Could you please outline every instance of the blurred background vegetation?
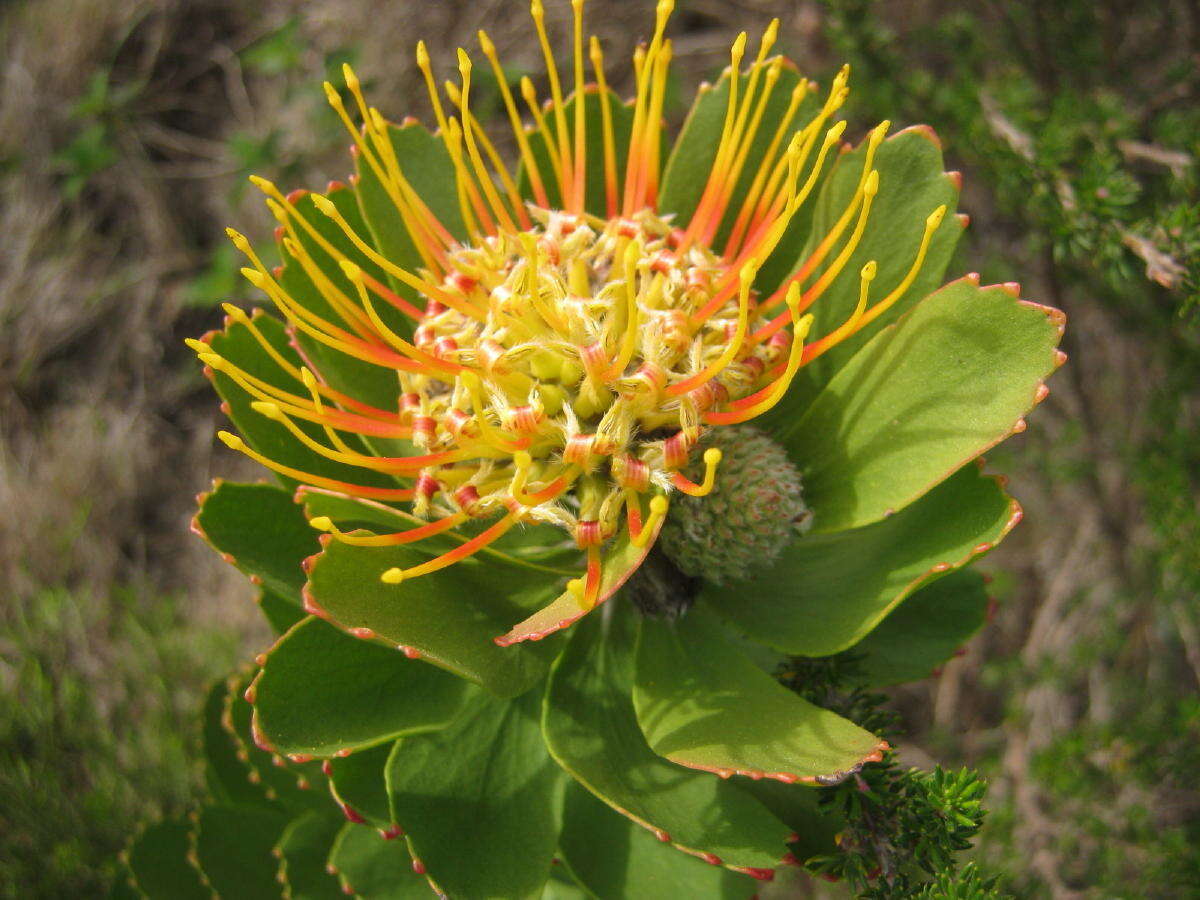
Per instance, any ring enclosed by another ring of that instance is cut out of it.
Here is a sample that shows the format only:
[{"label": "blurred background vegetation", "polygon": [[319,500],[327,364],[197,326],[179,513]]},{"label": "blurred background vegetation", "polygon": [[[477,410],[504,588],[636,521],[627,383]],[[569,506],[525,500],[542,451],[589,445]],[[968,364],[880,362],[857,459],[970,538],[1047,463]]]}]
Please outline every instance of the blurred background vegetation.
[{"label": "blurred background vegetation", "polygon": [[[258,477],[213,447],[217,405],[181,341],[216,324],[221,299],[249,299],[221,230],[228,222],[263,240],[271,224],[244,181],[254,171],[288,186],[320,187],[349,170],[343,141],[318,84],[349,59],[385,114],[426,116],[411,49],[421,36],[441,61],[487,27],[516,78],[540,68],[520,0],[367,3],[363,0],[12,0],[0,7],[0,544],[0,896],[97,896],[114,870],[114,856],[141,818],[185,808],[196,783],[193,720],[207,682],[267,641],[246,586],[187,532],[192,497],[216,474]],[[906,717],[910,762],[976,765],[990,780],[990,816],[974,857],[1014,895],[1036,897],[1200,897],[1200,374],[1200,232],[1196,156],[1200,148],[1200,5],[1190,0],[1083,0],[955,3],[948,0],[680,0],[674,26],[676,66],[670,115],[678,124],[696,82],[719,71],[733,35],[780,16],[782,49],[823,83],[843,60],[852,63],[851,134],[880,120],[933,124],[964,181],[963,208],[973,221],[949,275],[978,269],[986,281],[1022,281],[1025,295],[1067,310],[1069,362],[1027,431],[990,459],[1026,506],[1026,522],[986,563],[997,602],[994,623],[936,678],[898,692],[893,704]],[[651,22],[650,1],[589,0],[590,22],[607,46],[615,86],[629,93],[626,59]],[[569,6],[551,3],[551,22],[565,36]]]}]

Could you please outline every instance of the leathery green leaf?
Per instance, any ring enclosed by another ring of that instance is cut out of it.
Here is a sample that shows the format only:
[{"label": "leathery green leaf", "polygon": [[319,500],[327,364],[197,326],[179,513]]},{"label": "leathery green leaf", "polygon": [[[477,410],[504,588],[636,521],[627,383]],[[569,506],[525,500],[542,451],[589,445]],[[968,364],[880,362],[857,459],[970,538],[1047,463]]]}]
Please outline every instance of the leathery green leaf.
[{"label": "leathery green leaf", "polygon": [[346,818],[354,822],[364,821],[390,837],[398,835],[400,831],[394,825],[386,779],[386,766],[396,743],[391,742],[330,760],[325,768],[329,776],[331,794],[342,808]]},{"label": "leathery green leaf", "polygon": [[305,578],[301,563],[320,549],[316,533],[308,524],[302,507],[293,502],[291,492],[272,485],[217,481],[212,491],[201,496],[199,509],[193,523],[193,530],[202,535],[211,546],[251,579],[298,607]]},{"label": "leathery green leaf", "polygon": [[969,465],[915,503],[890,518],[850,531],[809,535],[793,542],[775,563],[747,581],[704,587],[699,602],[710,605],[747,636],[787,654],[810,656],[827,656],[852,646],[870,632],[894,608],[920,586],[950,570],[964,566],[999,542],[1020,519],[1020,506],[1005,494],[997,479],[983,476],[977,465]]},{"label": "leathery green leaf", "polygon": [[223,679],[214,684],[210,690],[203,710],[202,739],[205,758],[205,779],[211,796],[220,804],[263,806],[272,805],[252,768],[238,756],[239,746],[224,722],[226,700],[232,686]]},{"label": "leathery green leaf", "polygon": [[753,890],[754,883],[744,876],[679,852],[655,839],[652,834],[611,809],[581,786],[571,783],[567,788],[563,817],[563,829],[559,842],[559,852],[571,874],[595,897],[636,897],[640,900],[675,900],[680,897],[726,898],[746,898]]},{"label": "leathery green leaf", "polygon": [[268,810],[246,807],[209,806],[200,810],[194,832],[194,853],[201,870],[216,896],[243,900],[279,900],[283,895],[283,887],[276,878],[278,865],[272,851],[288,822],[286,815]]},{"label": "leathery green leaf", "polygon": [[323,811],[328,809],[328,801],[317,788],[320,784],[320,772],[318,764],[306,758],[297,757],[289,761],[276,753],[256,726],[254,709],[249,701],[255,693],[250,675],[238,673],[229,680],[230,690],[225,699],[223,722],[232,737],[240,759],[244,759],[253,773],[252,777],[262,784],[269,799],[277,806],[290,813],[299,814],[312,810]]},{"label": "leathery green leaf", "polygon": [[373,829],[350,823],[341,827],[329,857],[329,864],[336,870],[344,892],[370,900],[426,900],[432,895],[427,881],[415,871],[405,841],[383,838]]},{"label": "leathery green leaf", "polygon": [[536,607],[543,605],[560,589],[557,578],[541,570],[500,564],[496,559],[468,559],[428,575],[408,579],[398,585],[381,583],[380,575],[391,567],[409,568],[427,560],[427,556],[412,547],[362,548],[331,540],[312,568],[305,592],[307,608],[346,629],[390,643],[479,684],[498,696],[515,696],[543,678],[548,664],[559,648],[551,641],[501,649],[492,639]]},{"label": "leathery green leaf", "polygon": [[858,675],[864,684],[883,686],[918,680],[931,676],[937,667],[949,660],[986,622],[990,602],[982,575],[972,570],[958,570],[936,580],[916,592],[898,606],[872,631],[850,650],[863,656],[858,665]]},{"label": "leathery green leaf", "polygon": [[188,862],[192,825],[189,821],[168,819],[148,825],[133,841],[128,854],[128,866],[138,889],[150,900],[208,900],[212,893],[202,884],[198,871]]},{"label": "leathery green leaf", "polygon": [[736,869],[768,870],[776,866],[784,855],[789,829],[747,794],[721,779],[678,766],[653,753],[639,727],[632,702],[634,623],[631,611],[610,603],[572,628],[568,646],[553,668],[546,694],[543,724],[547,747],[562,767],[593,794],[661,840],[695,856]]},{"label": "leathery green leaf", "polygon": [[564,778],[546,752],[539,726],[540,692],[532,691],[507,702],[480,695],[455,722],[440,732],[402,740],[388,764],[388,783],[399,824],[404,828],[412,856],[437,891],[455,898],[538,897],[547,879],[558,836]]},{"label": "leathery green leaf", "polygon": [[971,279],[961,279],[932,294],[871,340],[830,380],[803,417],[782,428],[779,438],[803,473],[806,498],[814,512],[814,532],[832,532],[869,525],[909,505],[970,460],[1024,426],[1022,416],[1046,395],[1044,381],[1062,360],[1055,350],[1065,324],[1061,312],[1024,301],[1004,287],[981,288]]},{"label": "leathery green leaf", "polygon": [[370,747],[402,735],[438,729],[450,721],[460,708],[468,686],[465,681],[441,669],[411,660],[395,649],[351,637],[319,619],[312,616],[291,629],[269,650],[255,683],[255,706],[261,731],[280,753],[323,756]]},{"label": "leathery green leaf", "polygon": [[676,621],[642,619],[638,640],[636,676],[633,697],[637,718],[651,748],[674,763],[727,776],[735,774],[817,784],[838,782],[867,763],[880,760],[887,743],[842,717],[805,701],[764,672],[726,638],[718,621],[698,607]]},{"label": "leathery green leaf", "polygon": [[279,877],[286,886],[287,894],[292,900],[344,900],[339,883],[326,869],[326,862],[334,842],[344,822],[333,816],[312,812],[291,821],[282,834],[275,849],[279,860]]}]

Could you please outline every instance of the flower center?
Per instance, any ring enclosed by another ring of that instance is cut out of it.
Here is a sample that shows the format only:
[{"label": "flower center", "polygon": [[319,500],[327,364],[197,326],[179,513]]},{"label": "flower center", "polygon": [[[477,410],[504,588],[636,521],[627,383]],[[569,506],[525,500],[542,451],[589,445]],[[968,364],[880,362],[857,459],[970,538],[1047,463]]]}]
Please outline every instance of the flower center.
[{"label": "flower center", "polygon": [[[502,232],[451,256],[441,291],[458,296],[463,303],[431,302],[413,338],[417,349],[462,368],[453,378],[400,372],[404,409],[411,414],[414,443],[433,456],[462,447],[471,457],[428,467],[419,474],[415,499],[417,515],[426,515],[439,492],[471,516],[483,516],[519,503],[525,517],[566,527],[581,547],[600,544],[617,532],[622,506],[640,520],[640,494],[687,485],[697,492],[708,491],[680,475],[701,435],[702,414],[715,405],[748,396],[765,372],[787,356],[788,340],[755,341],[749,336],[761,323],[747,278],[730,277],[729,265],[698,243],[679,255],[671,225],[649,211],[607,222],[565,213],[532,210],[539,227],[514,234]],[[719,454],[709,454],[705,481],[710,489]]]}]

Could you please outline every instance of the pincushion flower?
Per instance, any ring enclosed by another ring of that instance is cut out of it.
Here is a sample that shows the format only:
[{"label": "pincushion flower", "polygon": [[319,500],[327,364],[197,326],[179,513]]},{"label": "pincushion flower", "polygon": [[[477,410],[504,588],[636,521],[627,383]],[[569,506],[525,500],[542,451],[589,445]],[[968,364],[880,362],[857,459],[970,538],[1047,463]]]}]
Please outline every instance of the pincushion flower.
[{"label": "pincushion flower", "polygon": [[[555,858],[592,894],[646,896],[636,888],[664,878],[678,897],[741,890],[724,869],[768,879],[812,829],[808,785],[836,783],[887,750],[881,739],[785,690],[771,675],[772,660],[858,649],[878,682],[924,676],[980,624],[986,599],[966,565],[996,544],[1020,518],[1019,507],[972,460],[1023,425],[1061,356],[1062,315],[970,276],[937,288],[966,217],[952,215],[960,178],[942,171],[940,147],[930,129],[874,127],[856,148],[842,143],[848,68],[823,91],[772,52],[779,23],[766,29],[752,55],[742,34],[717,85],[704,86],[673,146],[663,129],[672,2],[659,2],[652,37],[635,55],[636,96],[626,103],[608,89],[600,43],[584,41],[583,0],[574,0],[572,64],[559,71],[538,1],[531,6],[550,93],[544,102],[526,78],[515,96],[488,36],[478,35],[511,125],[511,164],[472,112],[474,61],[460,49],[455,80],[439,90],[432,61],[418,44],[437,129],[388,122],[366,99],[353,71],[325,93],[352,140],[355,174],[321,193],[284,192],[256,177],[274,217],[282,266],[272,268],[238,231],[229,234],[275,314],[229,306],[225,329],[192,342],[238,431],[220,439],[277,474],[283,486],[219,484],[203,501],[194,527],[262,587],[263,607],[284,632],[246,688],[244,715],[262,754],[281,754],[303,769],[319,756],[348,817],[405,837],[415,871],[450,897],[538,896]],[[403,850],[343,831],[329,857],[355,891]],[[242,700],[226,694],[222,720],[234,735]]]}]

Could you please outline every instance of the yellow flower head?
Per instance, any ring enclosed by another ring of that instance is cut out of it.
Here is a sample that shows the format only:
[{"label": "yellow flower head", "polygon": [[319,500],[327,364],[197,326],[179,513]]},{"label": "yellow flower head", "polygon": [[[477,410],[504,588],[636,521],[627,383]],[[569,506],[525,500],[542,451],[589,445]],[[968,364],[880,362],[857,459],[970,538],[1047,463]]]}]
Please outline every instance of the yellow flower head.
[{"label": "yellow flower head", "polygon": [[[766,297],[755,290],[756,276],[816,187],[846,124],[830,122],[847,95],[848,70],[842,69],[807,123],[797,115],[815,85],[799,79],[778,116],[766,116],[786,61],[768,58],[779,23],[769,25],[746,69],[746,34],[732,44],[724,118],[713,164],[687,222],[658,212],[663,107],[672,48],[664,33],[674,3],[659,2],[653,38],[635,53],[636,97],[622,105],[607,88],[600,43],[583,39],[583,0],[574,0],[573,96],[568,98],[546,34],[542,4],[535,0],[531,14],[545,58],[551,97],[544,106],[527,78],[520,87],[532,125],[526,125],[491,42],[480,32],[482,50],[495,75],[519,153],[519,167],[511,171],[471,111],[473,64],[466,51],[458,50],[458,84],[447,83],[444,103],[423,43],[417,51],[455,187],[453,224],[414,185],[386,120],[366,102],[353,71],[344,68],[351,109],[331,84],[324,85],[330,102],[352,137],[362,176],[373,179],[400,219],[419,265],[402,266],[363,222],[341,210],[331,191],[302,209],[298,199],[255,177],[280,225],[281,245],[320,295],[322,313],[293,293],[236,231],[230,237],[251,262],[244,275],[274,302],[295,333],[352,359],[396,373],[395,405],[384,409],[333,388],[316,364],[299,367],[284,358],[243,311],[226,308],[307,391],[286,391],[196,342],[201,358],[256,398],[253,407],[321,457],[398,479],[396,487],[348,483],[286,466],[224,431],[226,444],[304,484],[383,502],[409,501],[422,524],[395,534],[344,533],[325,515],[311,524],[347,543],[383,547],[420,540],[480,520],[495,520],[451,551],[405,569],[386,569],[381,580],[394,585],[441,569],[489,545],[522,521],[560,525],[586,554],[586,574],[569,585],[582,610],[599,602],[604,549],[625,535],[639,549],[654,541],[674,491],[704,497],[720,476],[721,450],[697,448],[707,429],[746,422],[776,406],[800,368],[883,314],[911,285],[945,209],[933,210],[908,275],[881,297],[871,297],[874,261],[860,268],[858,306],[840,327],[809,342],[809,308],[847,264],[865,228],[880,181],[871,163],[888,123],[872,131],[854,195],[811,256]],[[332,279],[309,251],[314,245],[337,262],[344,280]],[[368,453],[372,441],[411,449],[393,456]],[[370,274],[342,248],[351,245],[385,277]],[[698,482],[683,473],[697,452],[705,465]],[[757,171],[744,171],[754,144]],[[588,84],[585,48],[596,82]],[[344,241],[329,240],[330,221]]]}]

